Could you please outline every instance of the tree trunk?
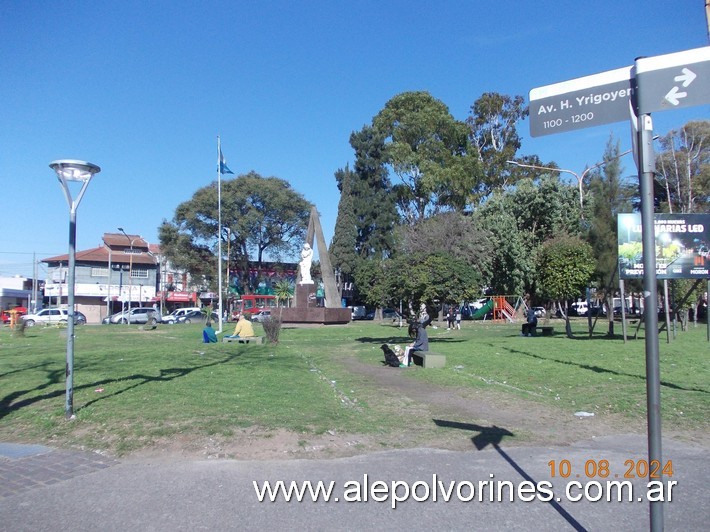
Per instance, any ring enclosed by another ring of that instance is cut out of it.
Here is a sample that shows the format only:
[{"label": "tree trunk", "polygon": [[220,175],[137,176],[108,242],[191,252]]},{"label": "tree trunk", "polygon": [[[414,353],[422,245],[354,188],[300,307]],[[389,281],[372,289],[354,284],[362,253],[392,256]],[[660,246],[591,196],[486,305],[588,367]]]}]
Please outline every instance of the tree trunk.
[{"label": "tree trunk", "polygon": [[569,311],[567,301],[565,301],[565,308],[563,309],[560,301],[558,299],[558,305],[559,309],[565,320],[565,333],[568,338],[574,338],[571,327],[571,324],[569,318]]},{"label": "tree trunk", "polygon": [[607,294],[607,309],[608,329],[607,336],[611,338],[614,336],[614,317],[613,296],[613,292],[609,291]]}]

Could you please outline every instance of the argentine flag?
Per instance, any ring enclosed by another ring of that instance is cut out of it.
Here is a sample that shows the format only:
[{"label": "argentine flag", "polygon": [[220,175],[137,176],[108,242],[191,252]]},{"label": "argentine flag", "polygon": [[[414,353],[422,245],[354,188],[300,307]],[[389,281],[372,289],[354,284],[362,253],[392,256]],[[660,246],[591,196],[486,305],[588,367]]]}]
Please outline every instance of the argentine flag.
[{"label": "argentine flag", "polygon": [[233,174],[233,173],[227,166],[220,147],[219,152],[219,170],[220,174]]}]

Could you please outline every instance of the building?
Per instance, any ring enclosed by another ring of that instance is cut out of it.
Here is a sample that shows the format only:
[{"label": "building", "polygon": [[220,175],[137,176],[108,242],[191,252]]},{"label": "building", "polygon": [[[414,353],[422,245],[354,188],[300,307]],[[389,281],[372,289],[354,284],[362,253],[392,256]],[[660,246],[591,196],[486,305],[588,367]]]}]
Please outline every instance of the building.
[{"label": "building", "polygon": [[[159,263],[149,244],[138,235],[128,235],[121,233],[105,233],[103,237],[103,245],[87,250],[77,251],[75,259],[75,299],[76,309],[86,315],[88,323],[100,323],[104,317],[128,307],[152,305],[158,302],[157,294],[160,278]],[[68,254],[42,259],[47,264],[48,272],[44,293],[45,301],[50,306],[66,306],[68,295],[67,281],[68,263]]]},{"label": "building", "polygon": [[[17,307],[24,307],[28,309],[34,308],[33,301],[33,279],[18,276],[12,277],[0,277],[0,310],[8,310]],[[35,290],[42,289],[35,286]]]},{"label": "building", "polygon": [[[149,249],[158,262],[160,274],[157,297],[160,307],[165,313],[184,306],[200,306],[200,300],[198,291],[200,287],[195,284],[195,279],[185,271],[177,269],[172,265],[162,253],[159,245],[154,244],[150,244]],[[209,300],[206,304],[210,304]]]}]

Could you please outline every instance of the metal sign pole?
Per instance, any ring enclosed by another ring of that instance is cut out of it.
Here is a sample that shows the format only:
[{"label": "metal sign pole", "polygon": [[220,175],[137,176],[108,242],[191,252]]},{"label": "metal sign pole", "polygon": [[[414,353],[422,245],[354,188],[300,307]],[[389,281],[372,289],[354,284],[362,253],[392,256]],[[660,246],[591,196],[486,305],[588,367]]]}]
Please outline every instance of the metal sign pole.
[{"label": "metal sign pole", "polygon": [[[658,329],[656,268],[654,218],[654,201],[653,184],[655,169],[655,158],[653,148],[653,130],[651,116],[647,114],[641,114],[638,118],[638,140],[637,144],[639,165],[644,275],[643,279],[646,364],[648,451],[649,463],[662,464],[660,393],[659,341]],[[663,502],[650,502],[650,529],[654,532],[663,530]]]}]

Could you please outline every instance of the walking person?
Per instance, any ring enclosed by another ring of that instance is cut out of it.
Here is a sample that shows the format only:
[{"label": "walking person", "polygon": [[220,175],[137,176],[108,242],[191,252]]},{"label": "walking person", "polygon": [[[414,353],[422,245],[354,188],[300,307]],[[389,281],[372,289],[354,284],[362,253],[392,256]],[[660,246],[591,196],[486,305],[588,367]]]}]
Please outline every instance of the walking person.
[{"label": "walking person", "polygon": [[455,316],[453,308],[449,305],[447,312],[446,319],[447,317],[447,331],[452,329],[454,328]]}]

